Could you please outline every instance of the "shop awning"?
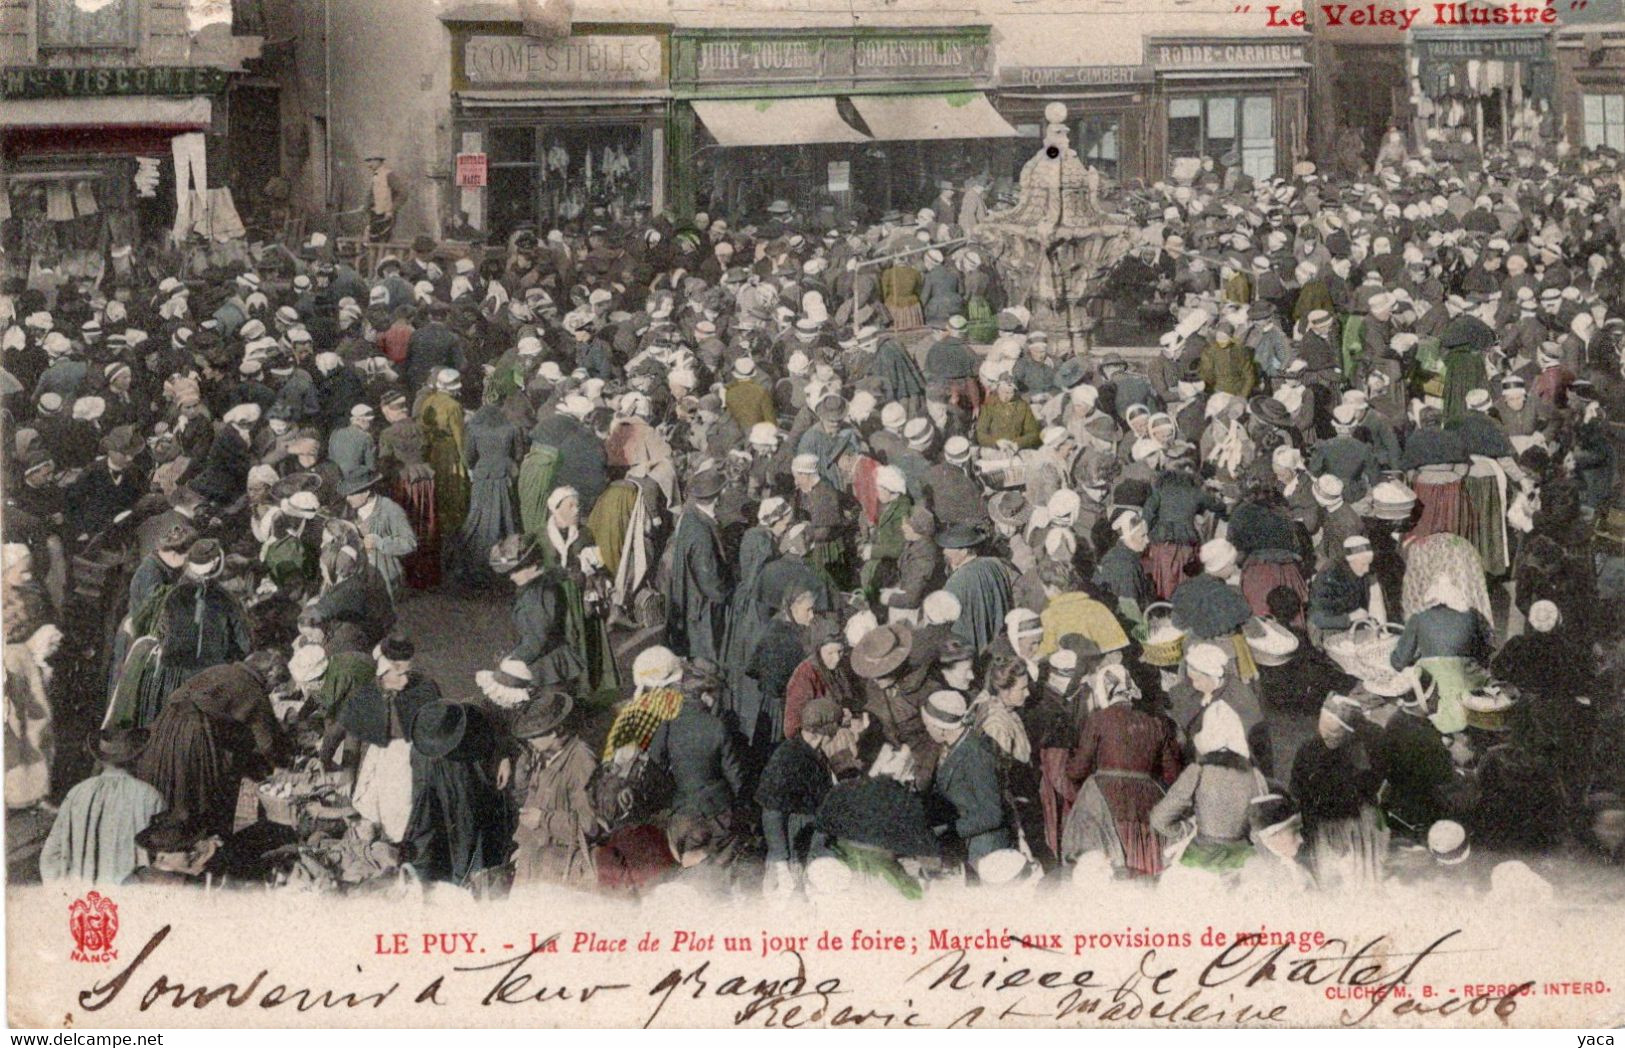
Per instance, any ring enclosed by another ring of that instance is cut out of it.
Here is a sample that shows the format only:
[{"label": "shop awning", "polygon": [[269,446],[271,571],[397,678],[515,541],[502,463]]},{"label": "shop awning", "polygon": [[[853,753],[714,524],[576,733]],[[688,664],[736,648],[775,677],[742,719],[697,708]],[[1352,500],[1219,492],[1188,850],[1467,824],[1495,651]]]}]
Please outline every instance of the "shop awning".
[{"label": "shop awning", "polygon": [[1018,132],[995,109],[984,93],[978,91],[947,94],[883,96],[852,96],[851,101],[877,141],[1008,138],[1018,137]]},{"label": "shop awning", "polygon": [[720,145],[726,147],[823,144],[828,143],[865,143],[870,139],[841,118],[834,97],[803,97],[758,100],[696,101],[691,103],[696,114]]},{"label": "shop awning", "polygon": [[210,127],[212,115],[211,99],[203,96],[181,97],[136,96],[132,97],[102,97],[67,99],[7,99],[0,106],[0,127],[125,127],[155,125],[201,129]]}]

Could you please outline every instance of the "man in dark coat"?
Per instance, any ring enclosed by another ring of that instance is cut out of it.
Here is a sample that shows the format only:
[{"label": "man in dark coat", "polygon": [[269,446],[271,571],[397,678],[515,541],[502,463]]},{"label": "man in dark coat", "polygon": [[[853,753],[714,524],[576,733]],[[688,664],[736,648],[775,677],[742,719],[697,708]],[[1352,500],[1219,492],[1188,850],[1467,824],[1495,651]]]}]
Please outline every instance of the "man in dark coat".
[{"label": "man in dark coat", "polygon": [[881,591],[881,603],[886,607],[917,615],[927,595],[941,587],[945,577],[941,550],[935,540],[937,524],[934,515],[924,507],[916,507],[903,524],[904,548],[897,562],[897,578],[894,586]]},{"label": "man in dark coat", "polygon": [[72,511],[73,534],[93,535],[107,528],[120,513],[134,509],[144,492],[145,480],[133,466],[133,460],[142,449],[142,441],[132,426],[120,426],[101,441],[105,457],[92,464],[73,486],[69,501]]},{"label": "man in dark coat", "polygon": [[928,505],[940,526],[945,528],[957,524],[976,524],[986,526],[991,523],[980,483],[971,476],[968,470],[970,442],[962,436],[948,439],[943,449],[946,460],[931,466],[926,472],[922,484]]},{"label": "man in dark coat", "polygon": [[258,405],[237,405],[226,413],[224,423],[217,432],[201,468],[189,486],[217,506],[228,505],[246,494],[247,474],[253,462],[250,434],[261,413]]},{"label": "man in dark coat", "polygon": [[732,826],[730,817],[743,787],[744,772],[735,736],[713,711],[722,680],[707,667],[689,667],[682,686],[684,698],[677,716],[658,727],[647,752],[651,764],[667,769],[675,786],[671,802],[674,816],[685,814],[712,821],[723,831]]},{"label": "man in dark coat", "polygon": [[553,488],[571,486],[578,492],[582,507],[592,507],[609,483],[607,462],[603,443],[584,420],[586,416],[575,402],[585,398],[567,398],[563,407],[579,412],[580,418],[560,410],[544,415],[530,432],[531,445],[551,447],[557,450],[559,458]]},{"label": "man in dark coat", "polygon": [[699,474],[690,484],[691,501],[685,509],[672,539],[669,574],[666,586],[667,620],[666,631],[668,647],[681,656],[719,660],[726,608],[730,590],[721,536],[714,514],[716,502],[722,486],[722,475],[714,470]]},{"label": "man in dark coat", "polygon": [[465,350],[461,338],[444,322],[448,306],[439,306],[430,320],[414,332],[409,342],[403,377],[410,388],[414,391],[423,387],[432,375],[441,368],[452,368],[461,372],[467,365]]},{"label": "man in dark coat", "polygon": [[926,731],[945,751],[936,766],[927,807],[935,825],[945,826],[962,847],[966,865],[973,867],[977,861],[993,852],[1014,846],[1014,837],[1002,795],[994,748],[987,736],[971,723],[968,706],[962,694],[945,690],[932,694],[921,709]]}]

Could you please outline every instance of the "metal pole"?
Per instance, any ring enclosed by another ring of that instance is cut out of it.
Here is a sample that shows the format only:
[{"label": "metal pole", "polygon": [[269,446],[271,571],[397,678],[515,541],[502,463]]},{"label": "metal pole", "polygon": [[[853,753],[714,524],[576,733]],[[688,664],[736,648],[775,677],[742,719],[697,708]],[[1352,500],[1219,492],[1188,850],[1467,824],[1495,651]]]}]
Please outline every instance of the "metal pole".
[{"label": "metal pole", "polygon": [[331,17],[331,0],[323,0],[324,31],[323,35],[324,47],[323,87],[324,95],[324,172],[324,210],[330,210],[333,205],[332,171],[331,94],[331,50],[330,45]]},{"label": "metal pole", "polygon": [[967,236],[939,243],[929,244],[873,259],[865,260],[858,263],[858,268],[865,268],[902,258],[927,252],[934,249],[941,249],[953,247],[966,243],[977,242],[975,238]]}]

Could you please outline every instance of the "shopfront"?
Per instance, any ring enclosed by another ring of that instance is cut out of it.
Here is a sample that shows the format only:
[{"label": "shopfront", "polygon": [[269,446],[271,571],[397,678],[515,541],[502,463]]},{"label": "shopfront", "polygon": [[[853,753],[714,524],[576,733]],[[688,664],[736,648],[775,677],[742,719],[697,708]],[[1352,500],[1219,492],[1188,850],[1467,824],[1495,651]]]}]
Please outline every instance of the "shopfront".
[{"label": "shopfront", "polygon": [[1558,72],[1558,99],[1554,104],[1564,117],[1561,126],[1571,143],[1586,150],[1609,149],[1625,156],[1625,22],[1611,25],[1566,27],[1558,32],[1555,39],[1555,56]]},{"label": "shopfront", "polygon": [[1082,160],[1111,181],[1130,182],[1144,178],[1147,171],[1145,126],[1152,82],[1151,68],[1143,65],[1103,65],[1095,66],[1001,66],[998,108],[1022,136],[1010,151],[1013,178],[1038,147],[1043,128],[1045,106],[1058,101],[1068,108],[1072,144]]},{"label": "shopfront", "polygon": [[1255,179],[1284,174],[1307,153],[1307,99],[1308,81],[1307,40],[1283,40],[1279,38],[1147,37],[1145,49],[1154,84],[1149,123],[1148,170],[1156,176],[1189,180],[1210,163],[1221,179],[1235,171]]},{"label": "shopfront", "polygon": [[[0,152],[5,160],[0,192],[0,241],[10,266],[58,265],[73,274],[97,273],[111,247],[161,239],[170,234],[242,235],[242,225],[224,185],[218,134],[224,129],[227,72],[203,66],[149,66],[145,67],[8,67],[0,71]],[[208,173],[210,155],[217,165],[213,180]]]},{"label": "shopfront", "polygon": [[859,206],[875,213],[921,207],[935,198],[939,184],[989,172],[1002,162],[1003,145],[1016,132],[988,100],[993,67],[986,25],[937,29],[759,30],[677,30],[673,36],[673,170],[681,180],[674,190],[678,211],[701,210],[736,219],[757,215],[781,199],[804,214],[829,220],[858,216]]},{"label": "shopfront", "polygon": [[552,227],[585,225],[665,208],[667,201],[668,34],[665,25],[578,25],[572,36],[550,40],[526,37],[514,23],[457,23],[452,26],[452,76],[456,151],[454,204],[460,215],[449,216],[449,225],[466,224],[499,241],[524,226],[544,232]]},{"label": "shopfront", "polygon": [[1418,139],[1459,143],[1469,131],[1475,144],[1494,148],[1551,139],[1557,76],[1548,29],[1500,30],[1478,29],[1418,29],[1412,33],[1409,67],[1413,94],[1418,99],[1414,113]]}]

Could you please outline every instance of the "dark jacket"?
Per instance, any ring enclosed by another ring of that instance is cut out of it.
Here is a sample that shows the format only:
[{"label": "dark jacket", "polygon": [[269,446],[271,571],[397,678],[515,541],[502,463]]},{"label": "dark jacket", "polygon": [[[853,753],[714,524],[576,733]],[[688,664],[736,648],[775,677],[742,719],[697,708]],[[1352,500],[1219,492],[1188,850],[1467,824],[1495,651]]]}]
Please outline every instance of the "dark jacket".
[{"label": "dark jacket", "polygon": [[1192,475],[1182,472],[1165,472],[1157,481],[1145,506],[1144,516],[1150,525],[1150,535],[1153,542],[1195,545],[1200,542],[1195,526],[1195,516],[1204,511],[1224,515],[1225,507],[1221,501],[1203,489]]},{"label": "dark jacket", "polygon": [[[108,527],[119,514],[134,509],[146,487],[143,477],[133,468],[127,468],[115,480],[104,459],[93,464],[74,485],[64,507],[68,526],[73,534],[95,534]],[[246,471],[244,481],[246,491]]]},{"label": "dark jacket", "polygon": [[833,786],[834,779],[824,758],[801,738],[796,736],[775,748],[762,773],[755,798],[762,811],[762,826],[767,848],[767,861],[808,861],[815,832],[814,820],[821,804]]},{"label": "dark jacket", "polygon": [[971,729],[947,751],[938,763],[928,806],[934,824],[947,826],[963,845],[968,866],[996,850],[1013,847],[1014,840],[1001,792],[999,773],[993,745],[981,730]]},{"label": "dark jacket", "polygon": [[569,486],[577,490],[584,511],[592,506],[608,485],[607,462],[602,441],[582,423],[566,415],[552,414],[540,419],[530,433],[531,444],[555,447],[560,456],[555,477],[555,487]]},{"label": "dark jacket", "polygon": [[1402,670],[1422,659],[1433,657],[1465,657],[1482,661],[1488,659],[1493,643],[1490,627],[1476,610],[1458,611],[1442,605],[1436,605],[1410,616],[1391,656],[1391,664],[1397,670]]},{"label": "dark jacket", "polygon": [[941,549],[932,538],[923,538],[906,544],[897,562],[897,578],[896,587],[900,592],[888,597],[887,606],[918,610],[927,595],[941,587],[945,577]]},{"label": "dark jacket", "polygon": [[414,332],[409,342],[403,376],[409,387],[415,390],[422,387],[436,369],[451,367],[461,371],[466,365],[466,358],[461,339],[441,321],[434,320]]},{"label": "dark jacket", "polygon": [[668,646],[680,656],[716,659],[721,650],[724,613],[730,589],[726,574],[720,533],[716,521],[690,505],[683,513],[671,543],[672,551],[666,593],[668,609],[666,634]]},{"label": "dark jacket", "polygon": [[674,813],[687,813],[710,818],[731,811],[742,785],[742,767],[735,739],[721,720],[694,701],[686,698],[677,717],[658,728],[647,752],[651,762],[668,770],[675,785],[672,801]]},{"label": "dark jacket", "polygon": [[189,485],[199,494],[216,504],[228,504],[246,493],[247,475],[252,464],[252,457],[250,447],[235,427],[227,425],[220,428],[216,435],[199,472]]}]

